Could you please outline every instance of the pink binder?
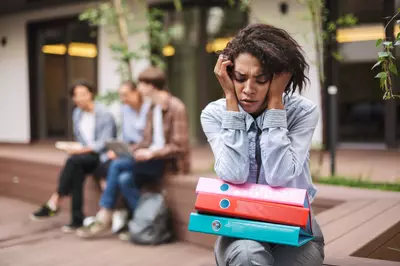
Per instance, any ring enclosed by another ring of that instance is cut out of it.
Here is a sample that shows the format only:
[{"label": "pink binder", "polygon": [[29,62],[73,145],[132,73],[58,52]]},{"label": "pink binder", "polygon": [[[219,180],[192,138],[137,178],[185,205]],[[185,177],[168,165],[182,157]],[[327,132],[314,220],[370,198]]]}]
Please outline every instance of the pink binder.
[{"label": "pink binder", "polygon": [[308,207],[308,197],[307,190],[294,188],[279,188],[261,184],[253,184],[249,183],[238,185],[230,184],[219,179],[201,177],[198,182],[196,189],[196,193],[205,193],[222,195],[249,199],[290,205],[304,207]]}]

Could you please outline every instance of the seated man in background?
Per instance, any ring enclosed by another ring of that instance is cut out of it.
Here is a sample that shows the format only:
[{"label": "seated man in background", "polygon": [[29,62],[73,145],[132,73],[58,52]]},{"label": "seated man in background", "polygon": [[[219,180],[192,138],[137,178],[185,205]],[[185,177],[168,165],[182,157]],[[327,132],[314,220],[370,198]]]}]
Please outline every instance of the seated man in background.
[{"label": "seated man in background", "polygon": [[86,82],[78,82],[71,87],[70,94],[76,106],[73,112],[73,130],[75,138],[83,147],[79,149],[67,150],[69,156],[63,169],[60,174],[57,192],[54,192],[48,201],[40,208],[32,214],[31,219],[42,219],[52,217],[58,213],[61,200],[68,195],[72,195],[72,216],[70,224],[63,226],[62,230],[65,232],[70,232],[81,226],[84,218],[82,209],[83,201],[83,187],[86,174],[92,173],[98,168],[101,162],[106,160],[106,154],[105,145],[106,141],[116,138],[116,124],[113,115],[102,105],[94,101],[94,88]]},{"label": "seated man in background", "polygon": [[[120,133],[118,139],[123,139],[120,141],[130,144],[132,151],[142,146],[149,146],[151,141],[150,137],[143,141],[144,130],[152,113],[150,111],[152,104],[151,99],[145,99],[137,89],[136,84],[132,81],[127,81],[122,83],[118,91],[120,100],[122,104],[120,115],[121,119],[120,126]],[[102,163],[96,172],[95,176],[100,185],[102,192],[105,191],[107,183],[106,179],[110,163],[118,156],[112,151],[110,149],[107,153],[108,158],[106,162]],[[126,224],[129,213],[124,208],[113,213],[113,231],[116,232],[120,231]],[[90,224],[96,219],[93,217],[89,217],[85,224]],[[125,207],[128,207],[128,205],[125,200],[124,203]],[[110,184],[115,186],[117,184]]]},{"label": "seated man in background", "polygon": [[[122,103],[121,110],[121,135],[122,141],[132,145],[132,150],[134,150],[141,146],[149,146],[151,139],[143,140],[144,131],[146,126],[152,105],[151,99],[145,99],[137,89],[137,87],[135,83],[131,81],[127,81],[122,84],[118,90],[119,96]],[[100,182],[102,190],[104,190],[106,186],[105,178],[106,178],[109,166],[112,160],[118,156],[112,151],[107,151],[108,160],[102,164],[96,172],[96,176]]]},{"label": "seated man in background", "polygon": [[108,231],[111,225],[112,214],[116,204],[118,189],[120,190],[133,213],[140,197],[140,191],[137,184],[156,180],[162,177],[165,171],[176,173],[188,173],[190,169],[189,146],[189,139],[187,115],[185,105],[177,98],[164,89],[165,85],[165,73],[157,68],[151,66],[139,75],[138,90],[144,95],[150,98],[155,106],[152,109],[152,120],[146,128],[145,132],[144,139],[152,139],[152,143],[149,148],[142,147],[132,152],[132,157],[116,158],[111,164],[108,173],[107,180],[108,184],[105,191],[102,196],[100,203],[101,208],[97,215],[96,222],[88,227],[82,228],[77,231],[77,235],[83,237],[89,237],[98,235]]}]

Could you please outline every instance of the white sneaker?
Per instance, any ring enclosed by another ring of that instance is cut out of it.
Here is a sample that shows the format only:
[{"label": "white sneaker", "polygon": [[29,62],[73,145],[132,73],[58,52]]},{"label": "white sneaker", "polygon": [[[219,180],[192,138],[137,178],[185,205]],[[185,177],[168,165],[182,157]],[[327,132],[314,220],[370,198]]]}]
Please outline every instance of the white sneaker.
[{"label": "white sneaker", "polygon": [[116,210],[118,211],[114,211],[112,219],[112,232],[115,233],[119,232],[126,224],[127,223],[128,213],[126,210]]},{"label": "white sneaker", "polygon": [[88,216],[90,217],[86,217],[83,222],[83,226],[86,227],[88,227],[96,221],[96,217],[94,216]]}]

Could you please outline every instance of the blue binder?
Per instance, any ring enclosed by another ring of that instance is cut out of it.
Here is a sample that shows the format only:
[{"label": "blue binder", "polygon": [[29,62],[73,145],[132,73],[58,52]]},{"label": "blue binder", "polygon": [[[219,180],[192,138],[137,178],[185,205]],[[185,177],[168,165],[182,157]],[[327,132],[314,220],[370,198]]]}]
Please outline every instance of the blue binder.
[{"label": "blue binder", "polygon": [[314,237],[299,227],[248,220],[217,216],[195,213],[191,213],[188,227],[189,231],[230,237],[244,239],[249,239],[257,241],[294,246],[298,247],[303,245],[313,239]]}]

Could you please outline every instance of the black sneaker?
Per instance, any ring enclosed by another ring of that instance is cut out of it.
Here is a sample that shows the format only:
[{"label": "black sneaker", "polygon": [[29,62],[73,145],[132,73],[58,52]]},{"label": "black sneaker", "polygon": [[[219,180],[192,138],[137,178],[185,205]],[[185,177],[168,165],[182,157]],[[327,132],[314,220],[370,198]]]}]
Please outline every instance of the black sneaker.
[{"label": "black sneaker", "polygon": [[63,226],[61,229],[62,232],[65,233],[73,233],[79,228],[83,226],[83,224],[81,223],[74,222]]},{"label": "black sneaker", "polygon": [[53,210],[46,204],[45,204],[35,212],[32,214],[31,215],[31,219],[35,220],[39,220],[48,218],[53,217],[58,214],[58,210]]}]

